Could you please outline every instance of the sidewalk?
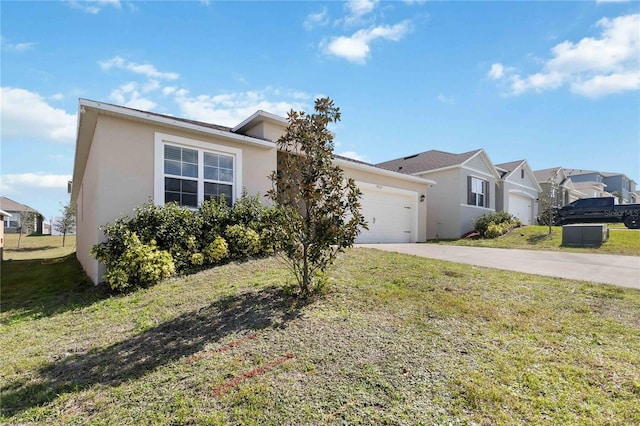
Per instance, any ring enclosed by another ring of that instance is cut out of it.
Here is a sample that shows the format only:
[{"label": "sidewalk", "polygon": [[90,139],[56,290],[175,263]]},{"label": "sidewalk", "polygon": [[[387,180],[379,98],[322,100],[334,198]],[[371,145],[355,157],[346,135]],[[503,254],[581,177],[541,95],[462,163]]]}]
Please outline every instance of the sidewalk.
[{"label": "sidewalk", "polygon": [[371,248],[466,264],[547,276],[577,280],[589,281],[626,287],[640,289],[640,256],[628,256],[563,252],[487,248],[433,244],[359,244],[355,247]]}]

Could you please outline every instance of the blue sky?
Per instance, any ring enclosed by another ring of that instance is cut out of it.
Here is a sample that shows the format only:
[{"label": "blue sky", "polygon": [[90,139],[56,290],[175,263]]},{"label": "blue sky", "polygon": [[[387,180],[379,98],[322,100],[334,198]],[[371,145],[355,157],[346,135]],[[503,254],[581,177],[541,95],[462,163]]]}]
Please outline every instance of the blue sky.
[{"label": "blue sky", "polygon": [[375,163],[432,149],[460,153],[483,147],[495,164],[526,158],[534,170],[558,166],[623,173],[640,183],[640,2],[427,2],[423,1],[281,2],[159,2],[113,1],[1,2],[1,194],[36,208],[48,218],[58,214],[62,203],[67,202],[66,183],[72,175],[78,98],[85,98],[224,125],[235,126],[258,109],[285,116],[290,109],[311,111],[315,97],[330,96],[342,110],[342,121],[334,127],[337,153]]}]

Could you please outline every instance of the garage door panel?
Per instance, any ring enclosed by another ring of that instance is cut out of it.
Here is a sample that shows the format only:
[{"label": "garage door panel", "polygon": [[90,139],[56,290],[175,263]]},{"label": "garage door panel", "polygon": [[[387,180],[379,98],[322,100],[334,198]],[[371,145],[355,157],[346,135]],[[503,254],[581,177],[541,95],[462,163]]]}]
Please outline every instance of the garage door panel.
[{"label": "garage door panel", "polygon": [[376,190],[361,187],[362,193],[361,210],[370,229],[362,231],[357,240],[358,243],[381,243],[410,242],[415,241],[414,231],[416,210],[416,196],[402,192],[395,192],[391,190]]},{"label": "garage door panel", "polygon": [[511,194],[513,195],[509,195],[509,213],[515,217],[521,220],[524,225],[532,225],[532,220],[533,210],[532,208],[533,200],[531,199]]}]

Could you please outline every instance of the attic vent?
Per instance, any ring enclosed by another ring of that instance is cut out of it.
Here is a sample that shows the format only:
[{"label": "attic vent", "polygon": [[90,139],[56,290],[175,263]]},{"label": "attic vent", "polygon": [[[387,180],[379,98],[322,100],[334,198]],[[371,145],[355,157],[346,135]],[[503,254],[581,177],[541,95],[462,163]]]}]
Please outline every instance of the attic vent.
[{"label": "attic vent", "polygon": [[412,155],[410,156],[404,157],[404,160],[406,160],[414,158],[418,156],[420,154],[414,154],[416,155]]}]

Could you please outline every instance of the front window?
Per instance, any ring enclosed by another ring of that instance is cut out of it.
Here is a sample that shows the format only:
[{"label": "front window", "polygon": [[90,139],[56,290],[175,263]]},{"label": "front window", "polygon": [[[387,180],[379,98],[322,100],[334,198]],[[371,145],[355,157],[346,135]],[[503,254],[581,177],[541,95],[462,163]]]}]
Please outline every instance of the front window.
[{"label": "front window", "polygon": [[468,200],[468,204],[476,206],[484,207],[488,205],[486,198],[488,194],[487,193],[488,185],[487,181],[482,180],[474,177],[470,177],[469,183]]},{"label": "front window", "polygon": [[[235,188],[238,184],[236,176],[236,162],[241,154],[239,150],[209,143],[164,135],[156,134],[156,199],[161,200],[165,203],[176,202],[181,206],[196,208],[199,203],[212,198],[218,200],[223,194],[228,205],[233,204]],[[188,142],[192,146],[183,146]]]}]

